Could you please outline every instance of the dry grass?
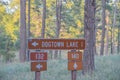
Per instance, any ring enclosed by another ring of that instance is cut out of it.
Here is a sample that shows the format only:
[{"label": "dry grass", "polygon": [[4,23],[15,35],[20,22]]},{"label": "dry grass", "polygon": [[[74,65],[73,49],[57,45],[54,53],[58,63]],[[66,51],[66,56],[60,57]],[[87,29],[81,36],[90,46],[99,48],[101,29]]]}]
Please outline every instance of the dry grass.
[{"label": "dry grass", "polygon": [[[107,56],[96,56],[95,61],[96,68],[95,72],[92,76],[88,75],[84,76],[82,75],[81,71],[77,71],[77,80],[120,80],[120,55],[111,55]],[[17,63],[3,64],[5,63],[0,64],[0,80],[34,80],[35,74],[35,73],[30,71],[30,62],[25,62],[27,63]],[[48,63],[48,70],[46,71],[41,72],[41,80],[71,80],[71,72],[67,70],[67,60],[65,59],[61,59],[63,60],[49,60]]]}]

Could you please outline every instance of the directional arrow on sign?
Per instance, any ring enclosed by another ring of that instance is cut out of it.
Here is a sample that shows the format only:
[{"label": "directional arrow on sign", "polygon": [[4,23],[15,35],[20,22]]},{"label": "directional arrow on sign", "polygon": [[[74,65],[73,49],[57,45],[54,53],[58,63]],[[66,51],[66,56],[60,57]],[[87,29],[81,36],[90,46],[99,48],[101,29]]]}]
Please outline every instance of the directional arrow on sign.
[{"label": "directional arrow on sign", "polygon": [[38,43],[34,41],[32,44],[35,48],[38,44]]},{"label": "directional arrow on sign", "polygon": [[41,69],[43,66],[40,64],[36,65],[37,70],[38,69]]},{"label": "directional arrow on sign", "polygon": [[77,70],[78,64],[77,66],[76,61],[73,66],[75,70],[76,68]]},{"label": "directional arrow on sign", "polygon": [[31,62],[31,71],[39,71],[37,72],[42,71],[43,71],[47,70],[47,62]]},{"label": "directional arrow on sign", "polygon": [[81,70],[82,68],[82,62],[80,61],[69,61],[68,64],[68,70]]}]

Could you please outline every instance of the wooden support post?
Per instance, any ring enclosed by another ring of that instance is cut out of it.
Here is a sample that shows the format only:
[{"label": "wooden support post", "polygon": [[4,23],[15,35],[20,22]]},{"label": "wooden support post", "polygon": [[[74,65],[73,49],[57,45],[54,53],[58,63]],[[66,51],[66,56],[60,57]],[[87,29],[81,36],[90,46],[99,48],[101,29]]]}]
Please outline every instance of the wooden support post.
[{"label": "wooden support post", "polygon": [[[71,78],[72,80],[76,80],[77,71],[76,70],[72,70],[71,73]],[[73,51],[73,53],[77,51],[75,50],[71,50],[72,53]]]},{"label": "wooden support post", "polygon": [[77,75],[77,71],[76,70],[72,70],[71,73],[71,78],[72,80],[76,80]]},{"label": "wooden support post", "polygon": [[35,72],[35,80],[40,80],[40,72]]}]

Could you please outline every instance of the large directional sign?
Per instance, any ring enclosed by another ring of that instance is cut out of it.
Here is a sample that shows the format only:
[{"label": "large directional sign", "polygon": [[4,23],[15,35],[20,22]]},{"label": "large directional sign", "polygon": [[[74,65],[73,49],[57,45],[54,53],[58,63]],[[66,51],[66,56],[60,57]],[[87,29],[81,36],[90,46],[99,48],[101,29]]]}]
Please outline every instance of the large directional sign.
[{"label": "large directional sign", "polygon": [[36,61],[41,60],[47,60],[47,52],[31,52],[30,55],[30,60],[32,60],[33,61],[34,60],[38,60]]},{"label": "large directional sign", "polygon": [[68,49],[66,50],[73,49],[84,49],[85,47],[85,40],[83,39],[28,39],[28,49],[64,49],[62,50]]},{"label": "large directional sign", "polygon": [[35,71],[40,72],[38,71],[43,71],[47,70],[47,62],[31,62],[31,71]]}]

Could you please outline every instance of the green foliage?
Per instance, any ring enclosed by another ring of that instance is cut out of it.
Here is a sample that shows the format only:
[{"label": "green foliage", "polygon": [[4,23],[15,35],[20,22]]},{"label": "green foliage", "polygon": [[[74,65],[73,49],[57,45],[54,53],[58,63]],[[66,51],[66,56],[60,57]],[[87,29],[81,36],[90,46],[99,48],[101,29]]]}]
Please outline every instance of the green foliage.
[{"label": "green foliage", "polygon": [[[16,16],[15,17],[16,13],[14,10],[15,10],[14,6],[12,9],[12,5],[9,6],[8,4],[6,5],[2,3],[0,3],[0,10],[1,8],[0,13],[0,43],[1,41],[0,46],[0,55],[2,55],[3,59],[5,62],[10,61],[15,57],[15,54],[10,52],[12,50],[18,49],[14,46],[17,46],[15,45],[19,35],[18,36],[18,31],[19,29],[18,30],[19,26],[18,28],[19,23],[18,25],[19,19],[18,20],[19,16],[18,15]],[[17,5],[16,8],[17,10]]]},{"label": "green foliage", "polygon": [[[80,37],[80,35],[83,35],[83,25],[84,9],[84,1],[82,0],[83,1],[79,1],[75,0],[77,1],[68,1],[61,6],[63,6],[62,9],[62,17],[61,30],[59,30],[63,32],[60,32],[60,37],[63,38],[63,37],[70,38]],[[38,0],[36,0],[31,2],[31,29],[32,37],[40,37],[41,28],[42,24],[42,7],[43,9],[42,1]],[[48,38],[53,38],[55,37],[56,25],[56,0],[46,0],[46,5],[47,9],[46,16],[46,24],[45,37]],[[72,26],[76,31],[70,31]],[[70,37],[68,37],[68,35],[73,35]]]},{"label": "green foliage", "polygon": [[11,50],[15,50],[15,45],[13,41],[14,40],[12,40],[3,34],[1,34],[0,37],[0,42],[1,40],[0,46],[1,44],[0,49],[0,55],[4,56],[3,57],[3,61],[8,62],[8,61],[12,61],[12,60],[15,56],[16,55],[12,52],[11,51]]},{"label": "green foliage", "polygon": [[[20,0],[9,0],[8,3],[3,2],[5,1],[0,1],[0,43],[0,50],[4,50],[5,53],[7,51],[6,47],[8,42],[10,43],[8,47],[10,50],[10,51],[14,50],[19,49],[20,40],[19,37],[19,28],[20,10]],[[63,2],[62,5],[62,14],[60,36],[60,38],[78,38],[82,37],[83,39],[84,31],[84,0],[66,0],[66,2]],[[31,0],[31,28],[30,33],[31,31],[31,37],[36,38],[40,38],[41,34],[42,20],[42,13],[43,5],[42,0]],[[56,0],[46,0],[46,10],[47,8],[46,17],[46,23],[45,38],[54,38],[56,33],[55,34],[56,28]],[[96,35],[97,44],[99,44],[101,39],[100,40],[101,30],[101,22],[102,24],[101,17],[101,0],[96,0],[96,10],[97,8],[96,15],[96,22],[97,30]],[[114,5],[113,0],[106,0],[106,9],[109,13],[109,26],[106,27],[109,27],[109,38],[111,35],[111,28],[113,20],[113,9]],[[118,3],[117,4],[117,17],[115,35],[115,41],[117,38],[117,28],[120,24],[119,9],[120,11],[120,2]],[[27,14],[29,13],[26,10]],[[26,0],[27,2],[29,1],[27,0]],[[27,5],[28,7],[28,4]]]},{"label": "green foliage", "polygon": [[4,33],[4,37],[9,37],[14,43],[17,39],[17,36],[15,32],[17,31],[18,33],[18,26],[17,28],[18,24],[16,26],[15,22],[16,24],[16,20],[13,19],[16,18],[17,20],[17,15],[16,17],[12,16],[15,14],[11,12],[12,13],[8,13],[7,9],[8,11],[8,9],[5,8],[8,7],[8,6],[1,4],[1,8],[0,6],[1,9],[0,14],[1,19],[0,17],[1,21],[0,28],[2,30],[0,30],[3,35]]},{"label": "green foliage", "polygon": [[[84,19],[83,21],[84,15],[84,1],[82,0],[80,1],[75,0],[71,1],[67,1],[66,4],[63,5],[62,14],[63,18],[62,18],[66,31],[67,29],[68,34],[72,35],[74,35],[69,38],[81,37],[79,36],[83,35],[83,32],[81,35],[81,31],[83,31],[83,23]],[[71,31],[72,30],[74,31]]]},{"label": "green foliage", "polygon": [[11,51],[7,52],[3,49],[4,50],[0,50],[0,56],[1,54],[3,58],[2,61],[5,62],[12,62],[16,56],[15,57],[15,52],[11,52],[13,51],[9,52]]}]

